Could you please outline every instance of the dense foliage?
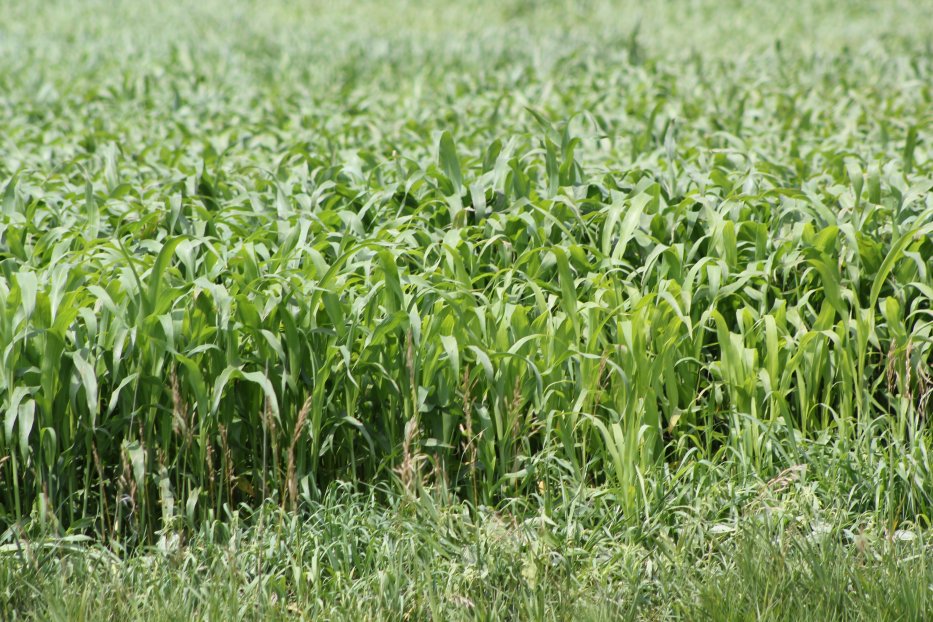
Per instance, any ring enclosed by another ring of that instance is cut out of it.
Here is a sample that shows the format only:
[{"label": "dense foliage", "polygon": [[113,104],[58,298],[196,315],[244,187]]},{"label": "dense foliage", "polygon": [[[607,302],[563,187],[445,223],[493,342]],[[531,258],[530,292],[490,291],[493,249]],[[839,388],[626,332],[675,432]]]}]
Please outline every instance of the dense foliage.
[{"label": "dense foliage", "polygon": [[[0,555],[0,600],[8,619],[65,620],[320,620],[672,620],[794,622],[802,619],[870,622],[928,620],[933,609],[933,551],[916,540],[878,538],[865,530],[852,541],[824,526],[763,524],[736,529],[684,519],[676,542],[656,537],[637,543],[624,535],[616,503],[605,497],[556,505],[548,515],[519,520],[513,515],[448,503],[435,504],[427,494],[412,501],[384,491],[397,504],[334,487],[303,507],[302,517],[276,510],[255,518],[234,515],[203,530],[183,544],[167,538],[157,547],[128,556],[73,536],[39,544],[22,541],[19,554]],[[786,514],[808,513],[802,496],[799,503],[781,503]],[[715,502],[731,503],[730,498],[716,497]]]},{"label": "dense foliage", "polygon": [[933,555],[927,541],[933,508],[933,371],[933,23],[923,2],[670,0],[645,6],[625,0],[318,1],[0,1],[0,619],[765,619],[921,620],[933,616]]},{"label": "dense foliage", "polygon": [[633,7],[520,3],[434,8],[413,1],[393,11],[366,3],[299,9],[287,3],[134,7],[128,2],[47,3],[38,8],[2,4],[0,95],[0,402],[0,525],[31,517],[52,528],[139,539],[267,500],[291,508],[319,498],[332,481],[369,482],[396,476],[408,492],[428,485],[481,505],[534,496],[547,508],[566,481],[602,491],[633,525],[667,507],[693,504],[712,479],[787,475],[832,484],[849,512],[881,511],[890,521],[930,522],[933,466],[930,450],[933,259],[933,64],[929,25],[918,8],[849,6],[849,30],[829,23],[846,13],[819,1],[784,23],[778,9],[672,2],[637,21]]}]

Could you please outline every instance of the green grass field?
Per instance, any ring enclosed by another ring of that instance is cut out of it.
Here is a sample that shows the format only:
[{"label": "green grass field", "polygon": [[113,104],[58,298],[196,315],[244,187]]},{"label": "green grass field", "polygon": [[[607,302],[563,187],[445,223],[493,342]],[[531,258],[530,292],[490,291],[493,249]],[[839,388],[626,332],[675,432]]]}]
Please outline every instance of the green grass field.
[{"label": "green grass field", "polygon": [[0,3],[0,619],[368,619],[925,620],[933,616],[933,159],[933,8],[927,2],[674,0],[652,3],[552,0],[355,2],[52,0],[33,3]]}]

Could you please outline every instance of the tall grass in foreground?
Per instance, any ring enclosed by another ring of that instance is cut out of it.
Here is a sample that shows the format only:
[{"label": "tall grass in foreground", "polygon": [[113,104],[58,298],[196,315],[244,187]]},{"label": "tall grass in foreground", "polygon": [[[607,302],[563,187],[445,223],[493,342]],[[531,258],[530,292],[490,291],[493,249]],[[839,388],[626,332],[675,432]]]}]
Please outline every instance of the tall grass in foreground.
[{"label": "tall grass in foreground", "polygon": [[[645,541],[628,541],[617,506],[606,498],[555,504],[548,518],[529,502],[529,519],[515,521],[515,516],[436,500],[429,495],[399,504],[331,488],[319,502],[309,502],[304,518],[269,507],[260,518],[234,515],[227,521],[205,524],[188,540],[166,539],[156,548],[124,559],[109,548],[77,539],[23,542],[20,554],[0,553],[0,610],[15,618],[78,621],[104,619],[343,619],[704,620],[894,620],[928,620],[933,606],[933,559],[927,542],[890,538],[871,528],[853,535],[821,522],[806,508],[805,487],[788,491],[771,513],[734,529],[720,524],[710,531],[699,521],[685,520],[678,541],[665,539],[656,529]],[[718,503],[732,503],[731,498],[716,495]]]},{"label": "tall grass in foreground", "polygon": [[[13,52],[0,126],[9,139],[0,150],[0,401],[0,527],[31,517],[33,527],[101,534],[120,541],[152,541],[164,528],[189,530],[265,500],[289,509],[312,501],[333,481],[370,482],[397,473],[406,490],[428,485],[484,506],[540,493],[547,508],[564,480],[602,488],[633,526],[662,509],[703,495],[705,465],[729,463],[732,475],[771,478],[809,468],[810,477],[846,481],[849,511],[882,510],[892,527],[904,519],[928,526],[933,508],[930,449],[933,210],[929,132],[933,57],[915,42],[821,54],[774,47],[732,60],[706,62],[702,53],[674,58],[642,47],[629,27],[603,33],[597,45],[568,33],[565,48],[542,51],[528,32],[504,43],[494,34],[419,42],[389,35],[392,59],[351,39],[326,49],[298,42],[289,55],[232,21],[247,34],[227,55],[223,38],[193,36],[164,49],[129,46],[129,64],[102,53],[49,66],[37,100],[26,59],[61,59],[63,43]],[[338,79],[326,83],[310,69],[322,61]]]}]

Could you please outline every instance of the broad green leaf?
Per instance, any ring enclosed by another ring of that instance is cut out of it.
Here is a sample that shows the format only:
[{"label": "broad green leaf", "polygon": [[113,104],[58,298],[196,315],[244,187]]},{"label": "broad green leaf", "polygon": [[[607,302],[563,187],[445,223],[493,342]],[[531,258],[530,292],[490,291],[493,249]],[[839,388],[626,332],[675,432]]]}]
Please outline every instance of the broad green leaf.
[{"label": "broad green leaf", "polygon": [[460,194],[462,185],[462,181],[460,163],[453,140],[449,132],[445,131],[441,135],[439,143],[439,165],[453,185],[455,194]]}]

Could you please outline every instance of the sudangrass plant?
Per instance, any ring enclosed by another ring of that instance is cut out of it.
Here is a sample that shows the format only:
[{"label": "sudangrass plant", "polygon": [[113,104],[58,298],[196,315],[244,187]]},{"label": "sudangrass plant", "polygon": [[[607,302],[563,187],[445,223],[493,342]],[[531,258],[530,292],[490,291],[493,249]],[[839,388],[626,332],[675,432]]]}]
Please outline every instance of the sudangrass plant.
[{"label": "sudangrass plant", "polygon": [[[0,116],[0,401],[0,526],[32,533],[88,533],[125,544],[153,543],[166,529],[193,533],[247,505],[307,506],[335,481],[368,483],[398,476],[405,492],[435,485],[479,507],[550,493],[564,480],[604,490],[634,530],[692,491],[682,489],[696,465],[727,464],[730,476],[769,479],[786,472],[832,470],[816,480],[850,481],[849,508],[883,513],[889,524],[929,522],[933,230],[929,133],[933,58],[919,9],[852,9],[851,28],[814,49],[798,21],[783,42],[756,40],[776,15],[768,8],[750,22],[742,54],[665,47],[684,31],[675,19],[651,32],[620,20],[617,8],[595,2],[589,18],[560,2],[495,9],[493,25],[467,20],[465,10],[408,3],[394,17],[369,4],[302,12],[278,2],[268,9],[139,9],[155,21],[135,19],[131,5],[88,3],[70,8],[55,2],[31,15],[4,3]],[[720,36],[712,19],[696,31],[697,42]],[[578,17],[580,27],[561,28],[565,9]],[[695,2],[693,16],[726,10]],[[838,17],[840,9],[817,3],[821,15]],[[650,25],[670,9],[645,15]]]}]

